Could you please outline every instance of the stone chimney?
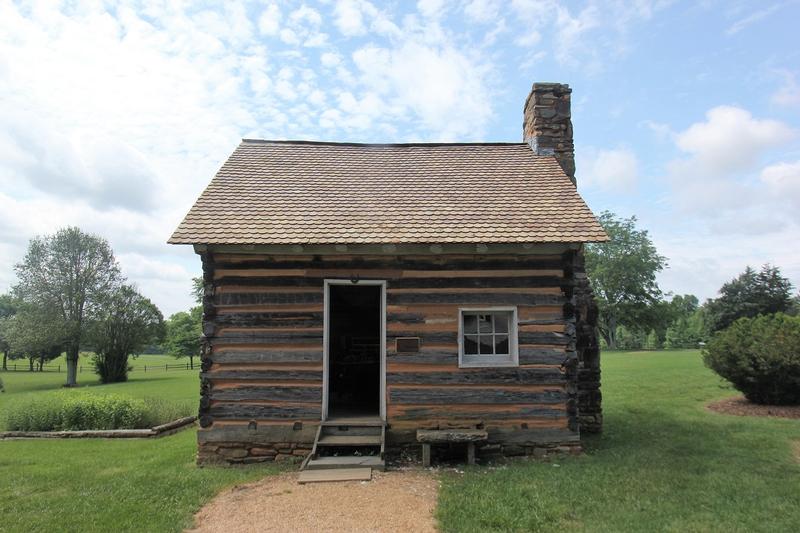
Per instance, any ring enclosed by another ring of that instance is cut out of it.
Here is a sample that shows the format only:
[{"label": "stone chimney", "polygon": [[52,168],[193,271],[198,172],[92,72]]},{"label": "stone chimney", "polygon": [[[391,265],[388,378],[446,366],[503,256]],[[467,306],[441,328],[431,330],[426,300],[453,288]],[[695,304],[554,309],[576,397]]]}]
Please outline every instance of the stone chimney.
[{"label": "stone chimney", "polygon": [[569,178],[575,184],[575,169],[573,135],[573,130],[571,120],[571,89],[567,84],[553,83],[534,83],[531,92],[526,101],[524,110],[523,139],[537,155],[554,155]]}]

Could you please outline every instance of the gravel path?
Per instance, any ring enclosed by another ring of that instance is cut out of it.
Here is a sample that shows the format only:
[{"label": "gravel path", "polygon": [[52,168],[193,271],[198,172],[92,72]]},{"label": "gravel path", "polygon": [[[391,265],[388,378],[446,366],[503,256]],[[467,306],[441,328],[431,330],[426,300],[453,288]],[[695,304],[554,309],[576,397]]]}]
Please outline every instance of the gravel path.
[{"label": "gravel path", "polygon": [[439,482],[433,474],[422,471],[408,471],[374,472],[371,482],[338,482],[297,484],[297,472],[267,477],[257,482],[232,488],[218,495],[195,515],[195,527],[188,531],[205,533],[284,532],[436,532],[433,514],[436,504]]}]

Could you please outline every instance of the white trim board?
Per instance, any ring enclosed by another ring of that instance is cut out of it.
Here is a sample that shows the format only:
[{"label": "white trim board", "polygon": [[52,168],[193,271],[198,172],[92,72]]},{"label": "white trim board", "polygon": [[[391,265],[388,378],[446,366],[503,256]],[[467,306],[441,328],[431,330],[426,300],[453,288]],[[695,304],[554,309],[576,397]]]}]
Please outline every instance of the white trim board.
[{"label": "white trim board", "polygon": [[328,420],[329,380],[329,341],[330,335],[329,331],[330,311],[330,285],[365,285],[381,287],[380,306],[380,362],[379,413],[381,420],[386,421],[386,290],[387,282],[383,280],[366,280],[360,279],[355,282],[345,279],[324,279],[323,345],[323,382],[322,421]]}]

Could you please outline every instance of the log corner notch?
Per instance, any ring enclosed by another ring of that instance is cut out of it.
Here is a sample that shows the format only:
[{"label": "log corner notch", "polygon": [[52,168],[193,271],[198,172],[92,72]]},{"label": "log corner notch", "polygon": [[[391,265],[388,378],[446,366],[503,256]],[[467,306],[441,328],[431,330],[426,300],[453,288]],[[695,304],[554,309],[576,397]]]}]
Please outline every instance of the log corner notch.
[{"label": "log corner notch", "polygon": [[600,350],[597,331],[598,309],[585,268],[585,258],[583,248],[575,251],[569,251],[564,254],[564,269],[566,278],[571,279],[572,283],[565,286],[564,290],[568,302],[565,306],[565,318],[575,325],[575,341],[577,381],[577,409],[571,422],[577,425],[583,433],[602,433],[603,418],[602,413],[602,397],[600,387],[601,374],[600,363]]}]

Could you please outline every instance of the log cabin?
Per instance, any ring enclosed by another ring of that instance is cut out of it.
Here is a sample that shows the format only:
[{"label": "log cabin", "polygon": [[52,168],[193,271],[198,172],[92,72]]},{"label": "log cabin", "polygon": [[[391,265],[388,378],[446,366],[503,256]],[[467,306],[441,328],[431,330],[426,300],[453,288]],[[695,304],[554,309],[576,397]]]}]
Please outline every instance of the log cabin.
[{"label": "log cabin", "polygon": [[243,140],[208,185],[168,242],[192,246],[201,259],[204,284],[202,365],[198,441],[198,463],[250,463],[302,456],[312,459],[305,466],[321,468],[359,464],[382,468],[386,452],[419,448],[420,431],[474,431],[478,456],[580,451],[580,434],[601,431],[600,357],[596,331],[597,310],[584,269],[584,244],[606,241],[608,237],[576,190],[569,85],[535,82],[524,106],[523,143],[458,143],[368,144],[298,141]]}]

